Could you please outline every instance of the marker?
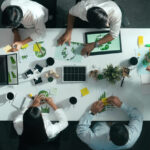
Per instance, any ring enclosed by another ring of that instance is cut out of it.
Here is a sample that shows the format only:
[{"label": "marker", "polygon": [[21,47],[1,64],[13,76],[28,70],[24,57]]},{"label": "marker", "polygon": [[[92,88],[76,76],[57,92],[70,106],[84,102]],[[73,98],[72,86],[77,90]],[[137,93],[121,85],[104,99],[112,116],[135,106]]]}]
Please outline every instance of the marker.
[{"label": "marker", "polygon": [[150,47],[150,44],[146,44],[145,47]]},{"label": "marker", "polygon": [[34,96],[30,93],[29,95],[28,93],[28,97],[32,99],[33,100],[34,100]]},{"label": "marker", "polygon": [[36,41],[36,44],[38,48],[39,49],[41,54],[43,55],[43,53],[40,47]]},{"label": "marker", "polygon": [[122,87],[124,82],[125,77],[122,78],[124,79],[122,79],[120,87]]}]

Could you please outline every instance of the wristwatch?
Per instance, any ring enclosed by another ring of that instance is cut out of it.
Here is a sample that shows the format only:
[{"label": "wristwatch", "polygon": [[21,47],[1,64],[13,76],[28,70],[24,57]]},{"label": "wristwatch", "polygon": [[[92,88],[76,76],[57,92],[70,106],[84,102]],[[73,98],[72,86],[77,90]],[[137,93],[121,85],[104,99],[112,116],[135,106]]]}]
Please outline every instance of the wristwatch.
[{"label": "wristwatch", "polygon": [[98,41],[96,42],[95,43],[95,48],[99,47],[100,45]]},{"label": "wristwatch", "polygon": [[94,113],[90,110],[89,109],[89,114],[94,115]]}]

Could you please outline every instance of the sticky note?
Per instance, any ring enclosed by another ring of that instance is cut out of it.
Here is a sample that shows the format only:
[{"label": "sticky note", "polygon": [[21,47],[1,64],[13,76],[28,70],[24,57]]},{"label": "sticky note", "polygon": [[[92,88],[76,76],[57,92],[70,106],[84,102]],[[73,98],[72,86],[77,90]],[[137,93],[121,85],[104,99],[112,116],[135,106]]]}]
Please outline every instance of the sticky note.
[{"label": "sticky note", "polygon": [[38,44],[34,44],[33,49],[35,52],[40,52],[40,49],[38,48],[41,48],[41,44],[36,45]]},{"label": "sticky note", "polygon": [[138,36],[138,44],[139,48],[140,48],[144,46],[144,43],[143,36]]},{"label": "sticky note", "polygon": [[108,105],[107,98],[102,98],[102,100],[101,100],[105,107],[106,106]]},{"label": "sticky note", "polygon": [[21,49],[24,49],[28,47],[30,45],[26,44],[22,46]]},{"label": "sticky note", "polygon": [[86,88],[84,88],[80,90],[83,97],[84,96],[89,94],[89,90]]},{"label": "sticky note", "polygon": [[6,53],[13,48],[9,45],[8,45],[3,48]]}]

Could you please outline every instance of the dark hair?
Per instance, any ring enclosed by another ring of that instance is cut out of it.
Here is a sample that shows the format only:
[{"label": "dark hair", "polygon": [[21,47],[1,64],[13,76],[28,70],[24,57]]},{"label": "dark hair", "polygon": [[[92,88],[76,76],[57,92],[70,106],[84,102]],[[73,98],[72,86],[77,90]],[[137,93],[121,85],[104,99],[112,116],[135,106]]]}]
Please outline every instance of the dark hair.
[{"label": "dark hair", "polygon": [[32,144],[38,144],[42,143],[47,142],[48,138],[44,125],[44,124],[41,113],[39,109],[40,108],[34,107],[30,107],[30,109],[29,107],[25,113],[24,112],[23,119],[23,132],[21,136],[21,138],[24,142],[25,143],[34,145]]},{"label": "dark hair", "polygon": [[21,19],[23,18],[23,13],[20,7],[18,6],[10,6],[6,7],[2,13],[2,25],[6,27],[10,27],[14,28],[18,27],[21,23]]},{"label": "dark hair", "polygon": [[129,135],[128,131],[123,123],[117,123],[113,124],[110,128],[110,132],[109,134],[110,136],[110,140],[116,145],[121,146],[125,145],[128,141],[129,137]]},{"label": "dark hair", "polygon": [[98,7],[93,7],[89,9],[88,8],[87,14],[87,18],[89,23],[94,27],[98,28],[102,28],[107,27],[106,25],[108,21],[108,16],[104,10],[102,8]]}]

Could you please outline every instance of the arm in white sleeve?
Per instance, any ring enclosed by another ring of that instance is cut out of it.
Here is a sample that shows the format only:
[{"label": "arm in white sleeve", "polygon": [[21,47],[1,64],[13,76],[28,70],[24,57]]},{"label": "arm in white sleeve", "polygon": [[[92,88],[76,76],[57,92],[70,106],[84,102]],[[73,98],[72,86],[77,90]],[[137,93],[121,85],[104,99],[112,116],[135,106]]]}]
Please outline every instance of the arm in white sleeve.
[{"label": "arm in white sleeve", "polygon": [[55,112],[56,120],[57,118],[59,122],[52,125],[48,127],[47,127],[46,131],[47,130],[48,137],[54,137],[55,136],[63,130],[68,126],[68,123],[67,118],[63,110],[61,109],[57,109]]},{"label": "arm in white sleeve", "polygon": [[115,39],[117,37],[118,37],[120,30],[121,23],[121,19],[118,21],[114,22],[111,24],[110,25],[110,33],[109,34]]},{"label": "arm in white sleeve", "polygon": [[15,129],[18,135],[21,135],[23,131],[23,115],[26,110],[27,110],[27,108],[23,108],[20,112],[18,116],[15,118],[13,122],[14,126]]},{"label": "arm in white sleeve", "polygon": [[87,21],[86,14],[85,4],[84,3],[86,2],[82,1],[80,2],[79,2],[69,10],[69,14],[73,16],[77,17],[85,21]]},{"label": "arm in white sleeve", "polygon": [[82,141],[88,144],[90,144],[90,141],[92,141],[92,138],[96,136],[95,135],[94,133],[90,128],[91,122],[94,116],[87,112],[81,117],[81,118],[77,127],[77,130],[76,131],[78,136],[81,140]]},{"label": "arm in white sleeve", "polygon": [[73,17],[74,16],[78,17],[81,11],[80,7],[81,9],[80,4],[82,2],[80,2],[78,3],[72,7],[69,11],[69,15],[70,13]]},{"label": "arm in white sleeve", "polygon": [[9,6],[10,6],[10,0],[4,0],[1,6],[1,9],[3,12],[5,8]]},{"label": "arm in white sleeve", "polygon": [[141,113],[139,112],[137,108],[129,107],[131,106],[126,105],[123,103],[121,107],[122,111],[123,110],[128,114],[129,118],[129,125],[128,123],[129,131],[129,135],[130,139],[134,142],[136,142],[136,141],[140,135],[140,134],[142,130],[143,121],[143,117]]},{"label": "arm in white sleeve", "polygon": [[114,39],[117,37],[118,37],[119,34],[122,21],[122,15],[121,10],[116,8],[117,10],[112,13],[114,14],[111,14],[111,17],[109,21],[110,21],[109,25],[110,23],[110,36],[111,34]]},{"label": "arm in white sleeve", "polygon": [[46,32],[46,29],[44,19],[44,14],[37,16],[35,20],[34,19],[34,24],[35,30],[30,36],[30,37],[32,40],[36,40],[40,37],[44,37]]}]

